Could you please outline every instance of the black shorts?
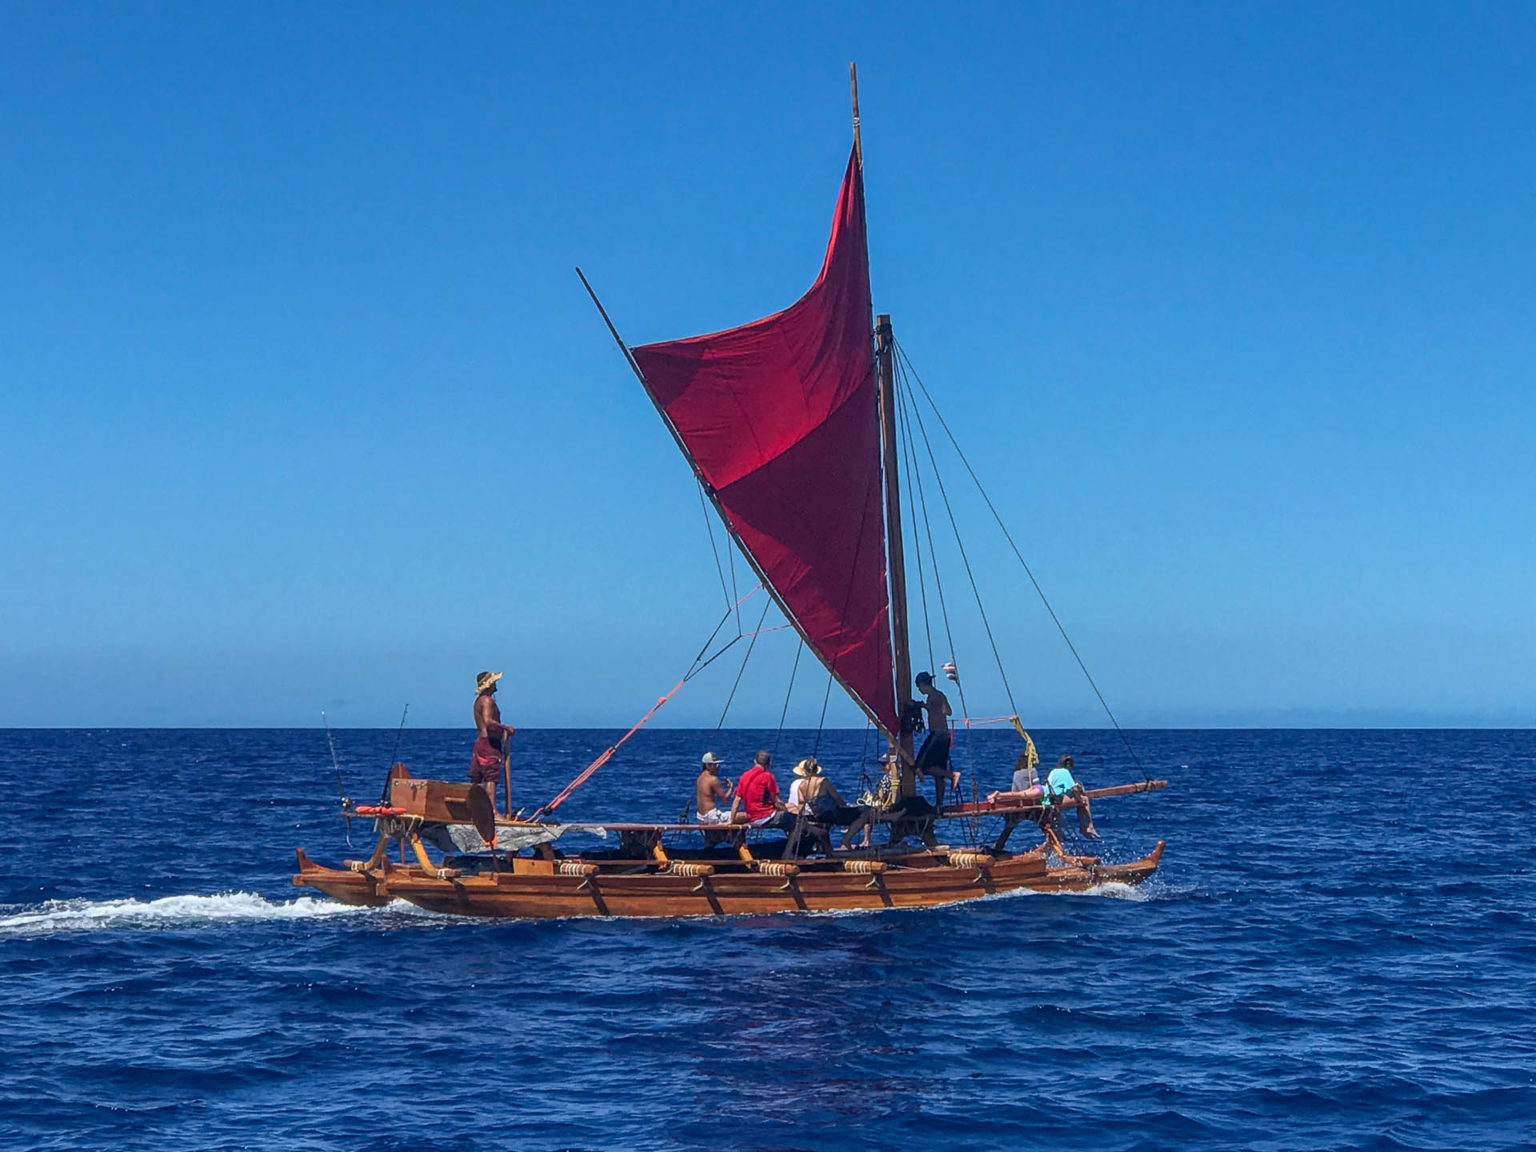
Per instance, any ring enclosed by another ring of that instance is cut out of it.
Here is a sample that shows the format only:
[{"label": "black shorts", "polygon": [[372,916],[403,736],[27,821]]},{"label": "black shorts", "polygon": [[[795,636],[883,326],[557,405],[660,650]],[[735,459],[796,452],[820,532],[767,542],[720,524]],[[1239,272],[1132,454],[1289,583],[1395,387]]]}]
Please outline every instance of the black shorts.
[{"label": "black shorts", "polygon": [[952,738],[949,732],[930,732],[920,748],[914,763],[914,769],[918,774],[930,777],[948,776],[950,770],[949,763]]},{"label": "black shorts", "polygon": [[885,815],[892,819],[919,819],[932,817],[936,814],[936,810],[931,803],[922,797],[913,795],[906,797],[898,801],[885,811]]},{"label": "black shorts", "polygon": [[848,806],[835,806],[819,814],[815,814],[810,817],[815,823],[832,827],[846,827],[858,819],[861,814],[861,809],[855,806]]}]

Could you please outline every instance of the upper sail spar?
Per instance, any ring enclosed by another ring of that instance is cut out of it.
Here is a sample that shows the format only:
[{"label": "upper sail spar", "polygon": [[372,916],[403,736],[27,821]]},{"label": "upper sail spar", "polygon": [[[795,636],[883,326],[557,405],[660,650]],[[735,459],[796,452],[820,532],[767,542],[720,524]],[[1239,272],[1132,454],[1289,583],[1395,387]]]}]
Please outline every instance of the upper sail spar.
[{"label": "upper sail spar", "polygon": [[745,549],[813,651],[872,718],[892,734],[897,728],[886,574],[886,547],[862,174],[856,148],[848,161],[822,271],[808,293],[782,312],[727,331],[631,349],[649,389]]}]

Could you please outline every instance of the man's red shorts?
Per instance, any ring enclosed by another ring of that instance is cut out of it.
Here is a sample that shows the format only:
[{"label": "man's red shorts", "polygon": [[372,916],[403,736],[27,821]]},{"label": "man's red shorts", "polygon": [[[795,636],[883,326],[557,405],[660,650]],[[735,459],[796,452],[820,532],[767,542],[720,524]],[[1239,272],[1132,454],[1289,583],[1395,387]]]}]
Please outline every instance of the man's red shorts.
[{"label": "man's red shorts", "polygon": [[502,761],[502,750],[486,737],[478,737],[475,744],[469,776],[471,782],[477,784],[495,784],[500,780]]}]

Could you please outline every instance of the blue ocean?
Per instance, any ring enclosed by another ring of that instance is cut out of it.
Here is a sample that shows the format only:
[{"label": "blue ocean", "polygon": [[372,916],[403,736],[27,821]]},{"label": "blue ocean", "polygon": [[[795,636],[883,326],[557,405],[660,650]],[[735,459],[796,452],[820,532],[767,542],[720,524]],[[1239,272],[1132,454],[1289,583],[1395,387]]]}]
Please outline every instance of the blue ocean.
[{"label": "blue ocean", "polygon": [[[1168,840],[1162,869],[1146,886],[1072,895],[1019,894],[934,910],[663,921],[480,922],[432,915],[404,905],[352,910],[290,886],[295,846],[328,864],[364,853],[371,827],[342,823],[323,731],[30,731],[0,732],[0,1036],[0,1146],[23,1149],[541,1150],[806,1150],[1519,1149],[1536,1147],[1535,733],[1488,731],[1152,731],[1128,733],[1132,755],[1112,731],[1033,732],[1045,760],[1070,751],[1089,787],[1165,776],[1169,790],[1101,802],[1096,811],[1106,857],[1129,860]],[[736,775],[759,746],[779,746],[779,768],[814,749],[846,793],[873,749],[864,733],[658,732],[640,733],[561,812],[570,818],[677,817],[702,750],[713,747]],[[514,802],[545,800],[617,736],[615,732],[519,730],[513,746]],[[336,731],[342,788],[361,801],[377,797],[397,733]],[[398,755],[416,775],[466,776],[472,732],[406,731]],[[956,748],[956,765],[987,788],[1003,786],[1017,739],[992,731]]]}]

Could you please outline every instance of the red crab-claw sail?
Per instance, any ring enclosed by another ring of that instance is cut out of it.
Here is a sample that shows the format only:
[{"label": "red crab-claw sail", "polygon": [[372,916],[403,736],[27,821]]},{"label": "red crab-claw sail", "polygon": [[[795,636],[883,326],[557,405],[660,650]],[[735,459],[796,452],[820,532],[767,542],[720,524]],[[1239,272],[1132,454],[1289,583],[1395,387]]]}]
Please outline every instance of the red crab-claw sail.
[{"label": "red crab-claw sail", "polygon": [[782,312],[724,332],[632,348],[644,382],[740,545],[810,648],[872,719],[889,734],[897,729],[888,600],[880,444],[862,174],[856,147],[847,164],[822,272],[806,294]]}]

